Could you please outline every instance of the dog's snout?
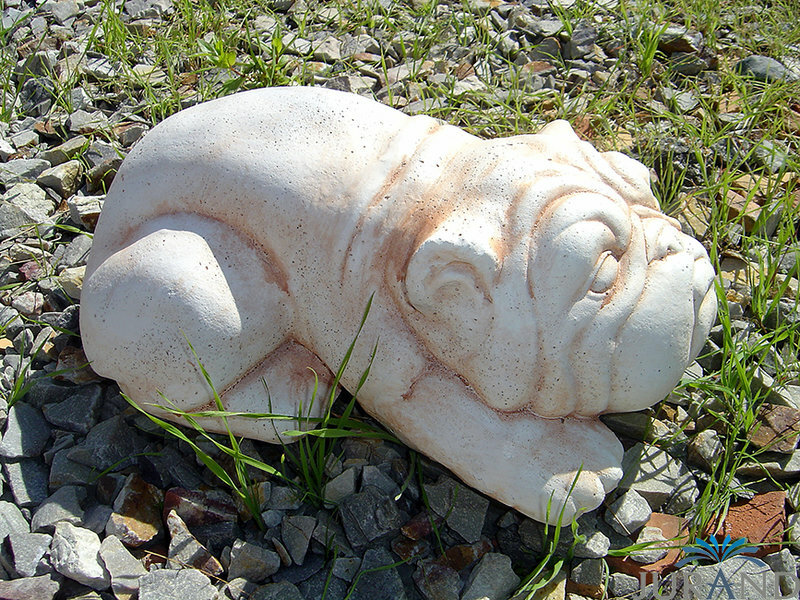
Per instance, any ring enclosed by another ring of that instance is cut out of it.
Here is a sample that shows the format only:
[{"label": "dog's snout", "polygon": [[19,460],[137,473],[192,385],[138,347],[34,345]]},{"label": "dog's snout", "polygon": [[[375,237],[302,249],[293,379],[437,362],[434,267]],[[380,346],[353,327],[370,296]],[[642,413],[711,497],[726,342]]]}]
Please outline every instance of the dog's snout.
[{"label": "dog's snout", "polygon": [[693,278],[695,306],[699,306],[712,287],[716,276],[713,268],[703,247],[697,241],[693,240],[699,248],[700,255],[695,254]]}]

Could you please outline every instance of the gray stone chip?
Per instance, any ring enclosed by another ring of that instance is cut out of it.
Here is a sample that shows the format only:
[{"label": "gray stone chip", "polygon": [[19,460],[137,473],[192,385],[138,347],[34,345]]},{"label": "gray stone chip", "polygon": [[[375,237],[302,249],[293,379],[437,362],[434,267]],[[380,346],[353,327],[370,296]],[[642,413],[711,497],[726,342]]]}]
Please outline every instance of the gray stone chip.
[{"label": "gray stone chip", "polygon": [[47,420],[55,426],[65,430],[83,434],[87,434],[97,422],[97,418],[102,402],[102,388],[94,383],[84,386],[72,388],[73,392],[63,401],[45,405],[42,412]]},{"label": "gray stone chip", "polygon": [[212,584],[209,578],[199,571],[192,569],[173,570],[169,569],[159,569],[148,573],[139,579],[139,600],[219,600],[220,596],[218,591]]},{"label": "gray stone chip", "polygon": [[137,593],[139,589],[139,578],[147,574],[141,562],[132,556],[119,539],[115,536],[109,535],[102,541],[99,552],[101,560],[110,575],[112,591],[118,598],[122,595],[132,595]]},{"label": "gray stone chip", "polygon": [[473,570],[466,584],[461,600],[481,600],[487,597],[498,600],[508,598],[520,583],[520,579],[514,572],[511,565],[511,560],[507,555],[496,553],[487,553]]},{"label": "gray stone chip", "polygon": [[313,599],[338,600],[346,600],[349,585],[337,577],[329,578],[328,573],[324,570],[320,570],[308,579],[297,584],[302,597],[306,600]]},{"label": "gray stone chip", "polygon": [[618,532],[623,535],[631,535],[635,533],[646,524],[652,514],[652,510],[646,500],[634,490],[628,490],[607,508],[604,519]]},{"label": "gray stone chip", "polygon": [[0,324],[5,325],[5,333],[7,336],[14,337],[24,329],[24,324],[18,311],[9,306],[0,305]]},{"label": "gray stone chip", "polygon": [[602,558],[606,556],[611,546],[611,541],[607,535],[598,528],[599,523],[596,515],[591,513],[578,518],[578,534],[586,540],[575,544],[574,555],[579,558]]},{"label": "gray stone chip", "polygon": [[46,465],[39,459],[25,458],[17,461],[3,463],[3,470],[6,476],[6,480],[17,505],[21,507],[31,507],[39,505],[48,496],[48,483],[49,471]]},{"label": "gray stone chip", "polygon": [[73,194],[79,186],[82,169],[81,163],[76,160],[70,160],[43,171],[37,178],[37,182],[40,186],[51,188],[64,198]]},{"label": "gray stone chip", "polygon": [[59,24],[64,25],[68,20],[77,16],[82,12],[77,2],[73,0],[58,0],[53,2],[47,2],[46,5],[48,6],[53,17]]},{"label": "gray stone chip", "polygon": [[669,551],[666,545],[667,541],[660,528],[654,527],[650,527],[644,526],[636,538],[636,544],[646,544],[647,546],[642,549],[630,554],[631,559],[639,563],[646,564],[651,564],[665,557]]},{"label": "gray stone chip", "polygon": [[106,590],[110,584],[110,577],[104,566],[99,554],[101,543],[97,534],[89,530],[75,526],[66,522],[59,522],[56,526],[51,547],[51,561],[55,569],[64,576],[97,590]]},{"label": "gray stone chip", "polygon": [[605,566],[604,561],[597,559],[587,559],[573,566],[570,576],[570,581],[576,592],[586,596],[595,597],[599,598],[604,596],[605,581]]},{"label": "gray stone chip", "polygon": [[7,600],[53,600],[60,587],[60,576],[56,574],[51,574],[42,576],[22,578],[9,581],[0,581],[0,598]]},{"label": "gray stone chip", "polygon": [[45,234],[52,228],[52,220],[50,216],[55,209],[55,205],[42,188],[33,183],[17,183],[8,189],[0,202],[0,240],[17,235],[23,230],[31,228],[32,224],[44,224],[40,229],[40,233]]},{"label": "gray stone chip", "polygon": [[170,510],[166,520],[170,535],[170,541],[168,554],[170,566],[174,568],[196,568],[210,575],[219,576],[223,574],[223,568],[219,562],[191,533],[186,525],[175,510]]},{"label": "gray stone chip", "polygon": [[0,501],[0,540],[13,533],[30,533],[30,527],[27,521],[18,507],[10,502]]},{"label": "gray stone chip", "polygon": [[372,540],[396,530],[401,524],[400,514],[393,500],[384,496],[380,491],[370,486],[363,491],[345,498],[340,507],[340,512],[345,533],[352,546],[357,547],[365,546]]},{"label": "gray stone chip", "polygon": [[77,156],[83,148],[87,146],[89,140],[84,136],[75,136],[58,146],[51,148],[40,153],[41,158],[45,159],[54,166],[65,162]]},{"label": "gray stone chip", "polygon": [[250,582],[243,578],[237,578],[228,581],[225,590],[228,596],[233,600],[252,600],[253,594],[259,587],[257,584]]},{"label": "gray stone chip", "polygon": [[43,502],[33,515],[31,522],[31,531],[53,533],[58,522],[65,521],[78,526],[82,525],[84,512],[80,505],[86,500],[86,490],[82,487],[69,485],[61,487]]},{"label": "gray stone chip", "polygon": [[173,4],[172,0],[131,0],[125,4],[125,11],[133,19],[142,19],[149,18],[158,19],[173,10]]},{"label": "gray stone chip", "polygon": [[316,517],[299,515],[297,516],[287,516],[283,519],[281,531],[281,536],[284,544],[295,564],[302,565],[314,530],[317,524]]},{"label": "gray stone chip", "polygon": [[20,577],[30,577],[47,574],[53,571],[46,556],[51,544],[51,536],[46,534],[32,533],[12,533],[4,540],[2,556],[5,568],[13,573],[14,572]]},{"label": "gray stone chip", "polygon": [[332,570],[334,575],[342,580],[350,582],[354,579],[361,565],[361,559],[357,557],[340,557],[333,560]]},{"label": "gray stone chip", "polygon": [[53,489],[72,484],[85,485],[97,476],[97,471],[86,465],[70,460],[68,455],[75,448],[67,447],[55,453],[50,466],[49,479],[49,487]]},{"label": "gray stone chip", "polygon": [[8,411],[8,416],[0,447],[0,456],[9,459],[32,457],[40,455],[50,437],[51,429],[39,410],[23,402],[17,402]]},{"label": "gray stone chip", "polygon": [[356,484],[356,474],[357,470],[354,466],[347,469],[328,482],[324,487],[323,494],[325,501],[330,503],[337,504],[343,499],[355,492]]},{"label": "gray stone chip", "polygon": [[622,465],[624,475],[619,485],[619,489],[634,489],[647,500],[653,510],[658,510],[679,489],[689,494],[689,487],[696,489],[696,484],[691,474],[685,465],[662,450],[649,444],[637,443],[624,454]]},{"label": "gray stone chip", "polygon": [[380,489],[386,495],[393,498],[399,495],[400,489],[393,479],[387,475],[379,468],[373,465],[365,465],[362,470],[362,487],[370,485]]},{"label": "gray stone chip", "polygon": [[68,267],[72,267],[85,265],[92,245],[92,238],[86,235],[78,235],[64,248],[63,252],[58,258],[59,264]]},{"label": "gray stone chip", "polygon": [[613,597],[635,597],[641,588],[640,582],[638,578],[622,573],[612,573],[609,578],[608,589],[609,594]]},{"label": "gray stone chip", "polygon": [[[62,385],[55,382],[50,377],[41,377],[33,380],[31,385],[25,397],[25,402],[38,408],[43,407],[46,403],[56,402],[68,398],[75,388],[71,386]],[[0,320],[3,316],[0,312]],[[43,313],[46,315],[51,313]]]},{"label": "gray stone chip", "polygon": [[231,549],[231,556],[228,571],[229,580],[241,577],[255,583],[260,583],[277,572],[281,564],[278,554],[254,544],[240,540],[236,540]]},{"label": "gray stone chip", "polygon": [[448,526],[470,543],[477,542],[480,538],[489,504],[489,500],[473,491],[472,489],[443,475],[436,484],[426,486],[426,491],[432,510],[437,514],[445,519]]},{"label": "gray stone chip", "polygon": [[396,567],[388,568],[399,561],[383,548],[368,549],[364,554],[358,581],[349,600],[406,600],[407,596],[401,579]]},{"label": "gray stone chip", "polygon": [[40,174],[50,167],[50,163],[42,159],[29,159],[20,158],[13,159],[5,163],[0,164],[0,184],[6,187],[16,184],[26,182],[33,183]]},{"label": "gray stone chip", "polygon": [[99,470],[103,470],[112,467],[116,470],[120,470],[135,460],[135,456],[143,451],[145,443],[143,439],[130,427],[126,424],[121,415],[116,415],[94,426],[88,434],[83,444],[70,450],[68,456],[71,460]]},{"label": "gray stone chip", "polygon": [[770,57],[758,55],[751,55],[740,61],[735,67],[736,72],[764,82],[774,82],[782,80],[791,81],[795,79],[792,73],[780,62]]},{"label": "gray stone chip", "polygon": [[[67,125],[70,130],[75,133],[82,134],[91,133],[97,130],[105,130],[110,126],[107,118],[102,112],[98,111],[91,113],[79,109],[72,113],[67,121]],[[89,62],[86,67],[86,72],[100,79],[106,77],[113,77],[113,68],[107,60],[103,59],[96,59]]]},{"label": "gray stone chip", "polygon": [[287,581],[280,581],[282,582],[268,584],[259,588],[250,596],[250,600],[306,600],[298,588],[293,584]]}]

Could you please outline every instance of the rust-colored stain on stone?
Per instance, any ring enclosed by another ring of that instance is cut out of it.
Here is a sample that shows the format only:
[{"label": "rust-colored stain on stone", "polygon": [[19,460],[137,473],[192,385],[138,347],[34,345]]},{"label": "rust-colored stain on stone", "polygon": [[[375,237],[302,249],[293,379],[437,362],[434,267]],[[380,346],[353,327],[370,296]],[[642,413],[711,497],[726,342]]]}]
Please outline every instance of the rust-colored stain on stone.
[{"label": "rust-colored stain on stone", "polygon": [[406,561],[418,556],[422,556],[430,550],[430,543],[425,540],[412,540],[403,536],[399,536],[391,541],[391,547],[394,553],[402,559]]},{"label": "rust-colored stain on stone", "polygon": [[414,516],[401,527],[401,531],[405,537],[415,541],[423,539],[432,532],[434,526],[439,527],[444,520],[437,516],[432,516],[425,512],[421,512]]},{"label": "rust-colored stain on stone", "polygon": [[712,523],[706,530],[706,535],[713,535],[721,540],[728,535],[734,540],[741,538],[747,538],[749,545],[757,546],[756,557],[762,557],[780,550],[786,527],[785,503],[786,495],[784,491],[774,491],[760,494],[749,500],[744,500],[731,504],[723,522]]},{"label": "rust-colored stain on stone", "polygon": [[204,491],[188,490],[178,487],[168,489],[164,497],[163,516],[165,521],[168,517],[170,511],[174,510],[187,526],[206,525],[224,522],[235,522],[238,517],[236,506],[229,496],[223,492],[214,490]]},{"label": "rust-colored stain on stone", "polygon": [[470,544],[464,544],[453,546],[445,551],[442,555],[437,558],[434,562],[453,569],[459,571],[475,563],[487,553],[493,550],[492,544],[488,539],[484,538],[477,542]]},{"label": "rust-colored stain on stone", "polygon": [[765,448],[771,451],[791,454],[796,449],[798,442],[798,433],[800,433],[800,410],[790,407],[769,404],[765,404],[760,407],[757,416],[758,428],[749,435],[750,442],[761,448]]},{"label": "rust-colored stain on stone", "polygon": [[607,556],[606,560],[612,569],[634,576],[648,584],[653,582],[655,574],[665,575],[674,570],[676,562],[680,559],[682,551],[680,547],[688,543],[689,536],[688,531],[688,523],[686,519],[672,515],[661,513],[653,513],[644,527],[655,527],[661,530],[663,535],[667,540],[663,545],[668,546],[676,547],[668,551],[667,555],[654,563],[646,564],[641,564],[628,557]]},{"label": "rust-colored stain on stone", "polygon": [[92,369],[89,361],[81,348],[71,346],[67,346],[59,353],[56,369],[57,374],[54,379],[72,382],[79,385],[82,384],[100,381],[100,378]]},{"label": "rust-colored stain on stone", "polygon": [[151,570],[151,567],[160,568],[167,563],[168,551],[168,547],[162,542],[151,544],[146,549],[138,548],[132,548],[131,553],[136,559],[141,561],[145,569]]},{"label": "rust-colored stain on stone", "polygon": [[113,510],[106,529],[107,533],[117,535],[124,544],[129,547],[137,547],[153,540],[162,531],[162,517],[160,511],[160,507],[163,500],[163,493],[156,487],[148,483],[137,474],[131,474],[113,505]]}]

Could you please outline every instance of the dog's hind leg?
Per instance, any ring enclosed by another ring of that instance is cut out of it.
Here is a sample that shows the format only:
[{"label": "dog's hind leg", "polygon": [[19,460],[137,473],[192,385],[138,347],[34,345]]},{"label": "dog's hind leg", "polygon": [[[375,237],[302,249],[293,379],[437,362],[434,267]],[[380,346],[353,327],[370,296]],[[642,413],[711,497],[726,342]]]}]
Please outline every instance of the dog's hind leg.
[{"label": "dog's hind leg", "polygon": [[[213,392],[200,369],[202,364],[227,411],[273,413],[320,415],[330,373],[314,354],[292,339],[293,305],[282,268],[264,248],[254,246],[224,223],[194,215],[178,214],[154,219],[99,265],[90,265],[82,293],[81,326],[84,347],[95,372],[117,380],[122,391],[147,411],[168,417],[165,406],[188,412],[217,409]],[[228,424],[236,434],[277,442],[279,431],[296,428],[296,423],[231,417]],[[220,420],[203,419],[203,425],[218,432],[226,427]],[[310,404],[317,372],[321,381],[315,405]],[[261,378],[271,387],[269,399]]]}]

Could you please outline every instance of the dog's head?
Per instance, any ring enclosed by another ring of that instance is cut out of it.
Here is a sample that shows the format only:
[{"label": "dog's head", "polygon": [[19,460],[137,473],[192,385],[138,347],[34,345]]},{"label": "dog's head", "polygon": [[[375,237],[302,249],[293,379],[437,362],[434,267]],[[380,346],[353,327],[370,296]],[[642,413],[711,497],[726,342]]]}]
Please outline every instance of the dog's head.
[{"label": "dog's head", "polygon": [[482,142],[459,158],[460,189],[467,190],[462,198],[455,199],[447,215],[412,253],[405,275],[406,317],[434,356],[462,377],[490,407],[503,412],[531,412],[545,417],[582,416],[642,409],[665,397],[701,348],[716,315],[712,266],[701,244],[682,233],[677,222],[661,213],[649,187],[649,173],[643,165],[619,153],[601,153],[578,139],[567,123],[557,121],[536,135]]}]

